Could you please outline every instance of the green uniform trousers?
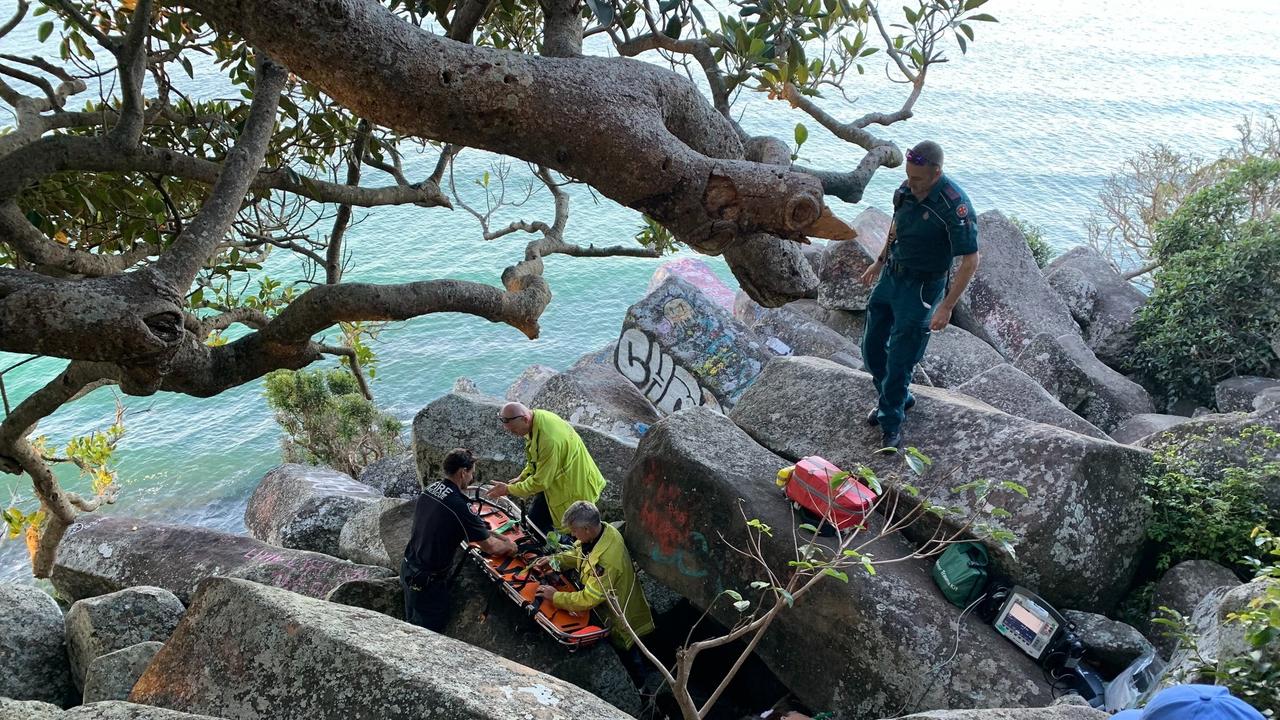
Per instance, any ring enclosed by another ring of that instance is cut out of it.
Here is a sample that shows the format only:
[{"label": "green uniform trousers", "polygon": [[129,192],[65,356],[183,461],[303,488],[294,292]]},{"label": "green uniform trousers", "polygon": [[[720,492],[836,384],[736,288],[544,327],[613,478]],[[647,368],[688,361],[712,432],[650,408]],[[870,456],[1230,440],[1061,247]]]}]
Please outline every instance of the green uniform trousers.
[{"label": "green uniform trousers", "polygon": [[910,395],[909,386],[915,364],[923,357],[930,335],[928,326],[934,310],[943,297],[946,284],[945,275],[916,273],[892,263],[884,268],[868,302],[862,349],[865,369],[871,374],[879,396],[877,417],[882,431],[887,434],[898,432],[904,417],[904,409]]}]

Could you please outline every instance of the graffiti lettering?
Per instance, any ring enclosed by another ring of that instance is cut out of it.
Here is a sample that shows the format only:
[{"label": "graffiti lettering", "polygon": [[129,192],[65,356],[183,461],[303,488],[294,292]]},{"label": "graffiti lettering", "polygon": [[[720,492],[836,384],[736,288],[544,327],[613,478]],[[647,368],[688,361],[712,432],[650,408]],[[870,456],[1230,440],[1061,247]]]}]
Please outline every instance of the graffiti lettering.
[{"label": "graffiti lettering", "polygon": [[615,365],[619,371],[641,390],[644,395],[661,411],[669,414],[694,405],[708,405],[711,409],[721,412],[720,405],[711,394],[705,391],[689,371],[677,365],[671,357],[639,329],[632,327],[624,331],[615,351]]}]

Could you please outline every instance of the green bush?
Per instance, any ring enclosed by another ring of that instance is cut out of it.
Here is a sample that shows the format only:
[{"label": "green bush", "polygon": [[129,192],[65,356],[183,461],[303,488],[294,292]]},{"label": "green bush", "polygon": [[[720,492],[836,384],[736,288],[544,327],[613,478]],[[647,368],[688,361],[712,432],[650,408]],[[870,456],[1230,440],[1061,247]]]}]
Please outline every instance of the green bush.
[{"label": "green bush", "polygon": [[[1158,443],[1152,448],[1155,452],[1152,469],[1144,481],[1153,514],[1146,536],[1154,545],[1156,570],[1162,571],[1184,560],[1207,559],[1228,567],[1241,568],[1255,549],[1250,536],[1255,527],[1280,528],[1264,501],[1264,486],[1280,473],[1280,463],[1268,461],[1264,453],[1249,453],[1243,467],[1226,464],[1217,465],[1200,453],[1187,449],[1185,439],[1177,443]],[[1254,425],[1245,428],[1236,436],[1205,438],[1203,442],[1215,444],[1280,447],[1280,434],[1266,427]]]},{"label": "green bush", "polygon": [[1038,267],[1043,269],[1052,259],[1054,255],[1053,249],[1044,238],[1043,227],[1023,220],[1017,216],[1011,215],[1009,219],[1022,233],[1034,257]]},{"label": "green bush", "polygon": [[[1169,403],[1184,398],[1212,406],[1214,386],[1223,379],[1239,375],[1275,375],[1280,365],[1269,343],[1280,334],[1280,216],[1264,221],[1248,221],[1233,229],[1227,242],[1216,232],[1207,232],[1205,245],[1183,250],[1165,260],[1155,276],[1155,287],[1147,303],[1139,312],[1134,328],[1138,343],[1132,364]],[[1181,246],[1183,241],[1170,239],[1170,247]],[[1180,233],[1192,225],[1179,224]],[[1217,235],[1216,243],[1207,235]]]},{"label": "green bush", "polygon": [[381,412],[361,394],[355,379],[346,370],[330,369],[313,371],[275,371],[265,377],[265,391],[268,404],[286,434],[282,440],[284,461],[327,465],[356,478],[366,466],[384,457],[404,451],[400,438],[401,424],[399,420]]}]

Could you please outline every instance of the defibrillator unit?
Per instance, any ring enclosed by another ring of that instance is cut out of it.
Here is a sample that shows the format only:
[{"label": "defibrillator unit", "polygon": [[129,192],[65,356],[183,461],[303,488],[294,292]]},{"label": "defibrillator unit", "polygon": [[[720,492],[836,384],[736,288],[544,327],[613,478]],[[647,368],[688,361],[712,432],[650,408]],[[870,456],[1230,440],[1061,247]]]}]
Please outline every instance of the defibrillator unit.
[{"label": "defibrillator unit", "polygon": [[1025,588],[1016,585],[1009,590],[1009,594],[1000,608],[993,624],[995,629],[1036,661],[1041,662],[1061,643],[1067,631],[1068,623],[1055,609],[1042,599]]}]

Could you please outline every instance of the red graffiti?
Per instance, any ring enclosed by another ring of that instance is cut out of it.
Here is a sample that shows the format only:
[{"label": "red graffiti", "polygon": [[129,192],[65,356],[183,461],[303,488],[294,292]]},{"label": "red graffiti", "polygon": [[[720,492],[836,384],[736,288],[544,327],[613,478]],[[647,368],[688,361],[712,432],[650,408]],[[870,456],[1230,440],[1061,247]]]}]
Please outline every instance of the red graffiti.
[{"label": "red graffiti", "polygon": [[661,554],[670,555],[685,546],[689,530],[689,517],[679,490],[673,484],[665,482],[666,478],[656,458],[648,458],[645,463],[644,484],[648,494],[648,501],[640,508],[639,519],[640,523],[657,544]]}]

